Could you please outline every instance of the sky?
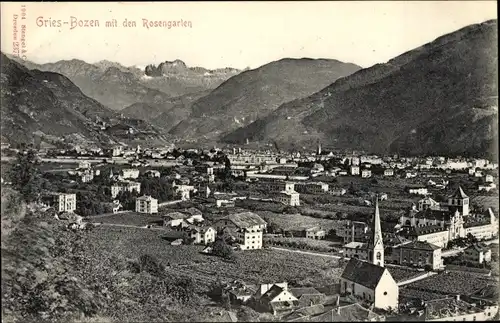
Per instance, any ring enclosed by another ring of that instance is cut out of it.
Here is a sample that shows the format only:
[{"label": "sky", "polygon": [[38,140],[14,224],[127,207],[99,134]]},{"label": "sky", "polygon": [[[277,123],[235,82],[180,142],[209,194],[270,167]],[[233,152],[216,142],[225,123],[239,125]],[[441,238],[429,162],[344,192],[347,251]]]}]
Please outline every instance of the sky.
[{"label": "sky", "polygon": [[[1,48],[4,53],[19,55],[37,63],[53,62],[64,59],[79,59],[92,63],[102,60],[118,62],[126,66],[156,64],[165,61],[182,60],[189,66],[200,66],[211,69],[224,67],[245,68],[254,68],[285,57],[298,58],[328,58],[357,64],[366,67],[385,62],[398,55],[468,25],[497,18],[496,1],[393,1],[379,2],[375,1],[295,2],[178,2],[134,3],[130,2],[98,3],[1,3]],[[148,22],[165,21],[164,25],[145,27],[143,18]],[[106,26],[106,22],[116,19],[117,27]],[[125,18],[129,23],[135,20],[136,26],[123,26]],[[181,26],[172,26],[172,21]]]}]

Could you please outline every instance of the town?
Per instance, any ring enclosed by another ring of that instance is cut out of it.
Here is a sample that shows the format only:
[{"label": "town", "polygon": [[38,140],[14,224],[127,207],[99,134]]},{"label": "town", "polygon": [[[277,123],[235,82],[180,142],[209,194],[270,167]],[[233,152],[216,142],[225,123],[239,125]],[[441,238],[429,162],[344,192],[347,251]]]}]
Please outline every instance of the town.
[{"label": "town", "polygon": [[[361,152],[336,152],[322,147],[319,141],[314,151],[285,152],[270,148],[261,150],[232,146],[208,149],[167,147],[113,146],[106,149],[73,147],[69,149],[17,147],[2,143],[2,190],[12,188],[26,196],[33,207],[63,224],[68,232],[88,235],[104,258],[108,252],[121,253],[129,257],[151,254],[161,262],[166,262],[165,272],[193,278],[198,290],[228,308],[228,321],[236,321],[235,308],[249,308],[256,313],[254,319],[266,320],[323,322],[352,320],[369,321],[413,320],[422,321],[465,321],[498,319],[498,164],[482,158],[430,156],[417,157],[368,155]],[[23,173],[30,171],[40,175],[36,186]]]}]

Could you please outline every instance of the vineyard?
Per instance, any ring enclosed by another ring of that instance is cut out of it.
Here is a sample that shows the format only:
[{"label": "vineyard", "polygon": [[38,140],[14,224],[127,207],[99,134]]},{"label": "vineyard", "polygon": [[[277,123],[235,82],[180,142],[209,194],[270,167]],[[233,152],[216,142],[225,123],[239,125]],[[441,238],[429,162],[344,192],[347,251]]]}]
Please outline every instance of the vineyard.
[{"label": "vineyard", "polygon": [[391,275],[397,283],[398,282],[402,281],[418,276],[422,275],[426,272],[417,271],[413,269],[409,268],[393,267],[386,266]]},{"label": "vineyard", "polygon": [[470,295],[479,289],[483,288],[489,284],[493,283],[497,283],[495,279],[462,272],[445,272],[407,285],[406,287],[410,289],[445,295],[451,294]]},{"label": "vineyard", "polygon": [[93,219],[90,216],[89,221],[95,222],[99,222],[113,224],[119,224],[132,225],[143,226],[151,224],[157,224],[162,225],[162,219],[160,216],[144,214],[141,214],[133,212],[128,212],[126,213],[119,213]]},{"label": "vineyard", "polygon": [[200,253],[204,246],[185,245],[173,246],[162,238],[162,232],[151,230],[129,228],[97,227],[88,234],[87,254],[92,258],[106,258],[114,255],[132,259],[148,254],[156,258],[166,266],[167,270],[173,274],[190,277],[197,282],[198,288],[203,289],[218,279],[225,280],[241,279],[249,283],[268,283],[286,281],[292,284],[301,285],[319,286],[334,283],[340,276],[342,269],[336,260],[310,255],[302,255],[298,257],[293,253],[275,250],[259,250],[236,252],[237,262],[227,262],[221,258]]}]

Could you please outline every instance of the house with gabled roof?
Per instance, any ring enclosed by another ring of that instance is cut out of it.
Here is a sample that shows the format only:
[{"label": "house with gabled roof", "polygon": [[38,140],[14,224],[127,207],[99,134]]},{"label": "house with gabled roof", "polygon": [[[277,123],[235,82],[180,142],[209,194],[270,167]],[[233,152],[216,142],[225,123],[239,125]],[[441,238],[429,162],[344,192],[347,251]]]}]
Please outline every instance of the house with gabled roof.
[{"label": "house with gabled roof", "polygon": [[440,269],[442,266],[442,258],[441,247],[425,241],[412,241],[400,245],[393,248],[392,257],[393,262],[400,265],[422,267],[428,266],[434,270]]},{"label": "house with gabled roof", "polygon": [[316,289],[312,287],[299,287],[295,288],[289,288],[289,291],[298,299],[300,307],[306,307],[324,303],[326,298],[325,294],[320,292]]},{"label": "house with gabled roof", "polygon": [[372,303],[374,308],[385,309],[385,310],[398,308],[399,287],[390,273],[385,267],[379,266],[370,262],[362,261],[351,257],[340,278],[341,294],[350,294],[365,302]]},{"label": "house with gabled roof", "polygon": [[260,216],[252,212],[242,212],[229,215],[216,221],[215,226],[217,231],[229,230],[231,234],[235,237],[239,245],[242,250],[258,249],[262,249],[262,244],[263,230],[265,230],[267,226],[267,222],[263,220]]},{"label": "house with gabled roof", "polygon": [[464,250],[464,260],[471,263],[478,264],[486,263],[491,261],[491,248],[487,245],[484,243],[475,243]]},{"label": "house with gabled roof", "polygon": [[260,297],[257,298],[256,309],[260,311],[267,311],[273,313],[273,315],[282,315],[290,313],[294,310],[298,308],[299,304],[298,300],[288,289],[288,283],[281,283],[279,284],[265,284],[261,285]]}]

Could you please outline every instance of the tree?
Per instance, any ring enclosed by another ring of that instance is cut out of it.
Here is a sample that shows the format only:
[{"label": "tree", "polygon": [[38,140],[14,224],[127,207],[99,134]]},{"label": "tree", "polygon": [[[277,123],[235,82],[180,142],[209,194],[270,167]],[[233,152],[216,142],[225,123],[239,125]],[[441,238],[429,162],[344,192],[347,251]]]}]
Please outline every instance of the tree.
[{"label": "tree", "polygon": [[38,162],[36,152],[31,149],[27,151],[18,153],[17,157],[17,161],[10,171],[10,178],[14,189],[19,191],[25,201],[32,202],[39,200],[42,184],[41,175],[38,166]]},{"label": "tree", "polygon": [[234,254],[232,247],[228,245],[223,237],[224,236],[218,236],[215,240],[212,246],[212,254],[227,259],[232,259],[233,257],[233,252]]},{"label": "tree", "polygon": [[271,221],[270,221],[267,226],[267,231],[270,233],[276,233],[281,231],[281,229],[275,222]]}]

